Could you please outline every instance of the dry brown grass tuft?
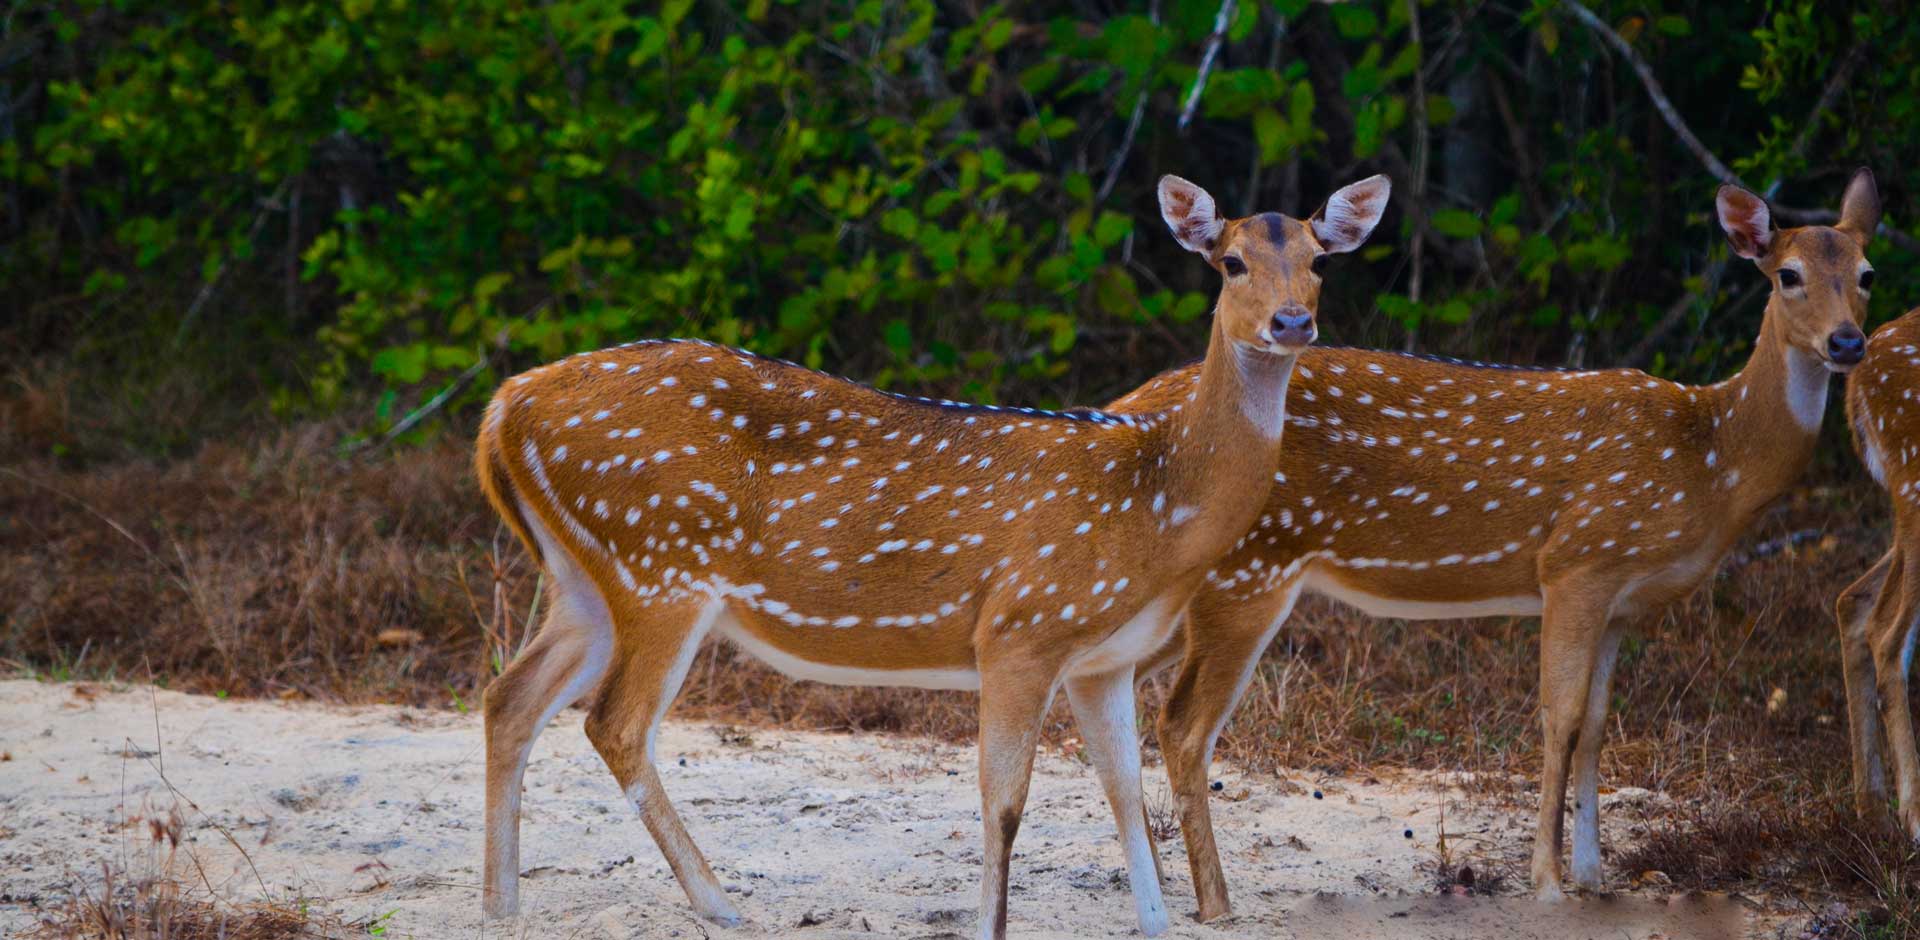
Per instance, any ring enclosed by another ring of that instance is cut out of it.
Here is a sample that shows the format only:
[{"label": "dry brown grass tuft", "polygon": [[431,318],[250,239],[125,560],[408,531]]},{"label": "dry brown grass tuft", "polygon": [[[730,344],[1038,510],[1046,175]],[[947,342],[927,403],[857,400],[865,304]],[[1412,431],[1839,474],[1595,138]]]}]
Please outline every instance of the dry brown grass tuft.
[{"label": "dry brown grass tuft", "polygon": [[179,873],[189,867],[180,856],[183,822],[178,812],[147,818],[146,873],[135,876],[102,861],[98,883],[76,877],[72,895],[51,907],[28,936],[41,940],[295,940],[346,936],[350,928],[333,917],[312,911],[303,903],[233,902],[216,897]]},{"label": "dry brown grass tuft", "polygon": [[263,903],[218,903],[195,896],[191,888],[176,880],[157,878],[131,880],[116,877],[112,867],[103,864],[100,885],[86,888],[53,911],[30,936],[47,940],[288,940],[344,936],[348,929],[302,906],[280,906]]}]

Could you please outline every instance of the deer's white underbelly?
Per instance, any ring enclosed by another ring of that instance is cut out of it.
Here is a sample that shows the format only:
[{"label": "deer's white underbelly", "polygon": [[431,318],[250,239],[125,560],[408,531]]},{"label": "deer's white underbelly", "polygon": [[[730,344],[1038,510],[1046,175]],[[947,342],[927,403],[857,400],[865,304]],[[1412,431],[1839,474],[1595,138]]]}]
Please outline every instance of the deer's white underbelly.
[{"label": "deer's white underbelly", "polygon": [[772,646],[745,630],[730,611],[723,610],[714,622],[713,631],[750,655],[789,677],[837,685],[862,686],[898,686],[934,689],[978,690],[979,676],[975,669],[911,669],[889,670],[841,666],[808,661]]},{"label": "deer's white underbelly", "polygon": [[1079,655],[1066,667],[1070,675],[1097,675],[1124,667],[1131,667],[1157,652],[1168,638],[1186,599],[1163,595],[1151,601],[1131,619],[1093,648]]},{"label": "deer's white underbelly", "polygon": [[1354,588],[1310,565],[1304,577],[1305,590],[1320,594],[1356,608],[1371,616],[1416,620],[1449,619],[1496,616],[1537,616],[1543,611],[1543,601],[1539,593],[1507,596],[1498,596],[1466,601],[1432,602],[1406,598],[1374,595]]}]

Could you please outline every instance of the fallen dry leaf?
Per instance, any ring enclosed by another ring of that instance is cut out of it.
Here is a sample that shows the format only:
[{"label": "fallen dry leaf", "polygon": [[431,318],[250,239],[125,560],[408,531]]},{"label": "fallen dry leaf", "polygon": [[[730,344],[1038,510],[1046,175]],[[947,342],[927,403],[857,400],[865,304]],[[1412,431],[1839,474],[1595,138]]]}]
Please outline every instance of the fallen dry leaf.
[{"label": "fallen dry leaf", "polygon": [[381,646],[393,647],[414,645],[422,641],[424,637],[419,631],[405,628],[389,628],[381,631],[375,636],[376,643]]}]

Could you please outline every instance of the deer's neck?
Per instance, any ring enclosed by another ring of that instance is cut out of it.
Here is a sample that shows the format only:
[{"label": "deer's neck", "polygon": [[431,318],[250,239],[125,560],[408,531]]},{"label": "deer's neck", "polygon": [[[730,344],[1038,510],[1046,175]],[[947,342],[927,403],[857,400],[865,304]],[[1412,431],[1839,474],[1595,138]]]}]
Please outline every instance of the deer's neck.
[{"label": "deer's neck", "polygon": [[1165,483],[1164,499],[1158,492],[1147,495],[1171,550],[1183,564],[1210,566],[1250,529],[1272,486],[1279,459],[1288,386],[1296,358],[1243,348],[1225,336],[1216,321],[1199,380],[1189,398],[1167,414],[1159,453],[1165,467],[1158,475]]},{"label": "deer's neck", "polygon": [[1737,376],[1713,388],[1710,398],[1714,467],[1721,472],[1715,486],[1728,492],[1737,511],[1754,512],[1780,495],[1803,473],[1813,454],[1830,389],[1830,373],[1818,359],[1787,343],[1779,334],[1774,312],[1769,308],[1759,340],[1746,367]]}]

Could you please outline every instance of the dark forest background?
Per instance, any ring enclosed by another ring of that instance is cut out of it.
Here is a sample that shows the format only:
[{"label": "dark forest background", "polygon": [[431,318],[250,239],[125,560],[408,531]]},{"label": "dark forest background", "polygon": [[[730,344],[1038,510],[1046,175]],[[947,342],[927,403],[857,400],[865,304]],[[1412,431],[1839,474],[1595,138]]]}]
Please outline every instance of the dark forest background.
[{"label": "dark forest background", "polygon": [[1714,187],[1732,177],[1774,197],[1782,222],[1821,220],[1857,165],[1878,171],[1888,223],[1868,253],[1880,270],[1876,322],[1919,298],[1909,167],[1920,152],[1920,22],[1894,3],[1484,0],[1171,0],[1013,4],[921,2],[411,2],[350,0],[343,3],[5,2],[0,11],[0,328],[14,456],[72,459],[187,453],[209,438],[284,420],[343,414],[346,444],[465,426],[498,377],[569,351],[659,334],[709,337],[908,391],[1028,403],[1097,403],[1202,350],[1213,275],[1167,237],[1152,198],[1156,177],[1173,171],[1208,186],[1228,213],[1311,213],[1334,186],[1380,171],[1396,183],[1389,217],[1364,252],[1333,266],[1322,321],[1326,341],[1531,363],[1640,366],[1682,380],[1713,380],[1739,367],[1766,301],[1763,280],[1727,252],[1711,212]]}]

